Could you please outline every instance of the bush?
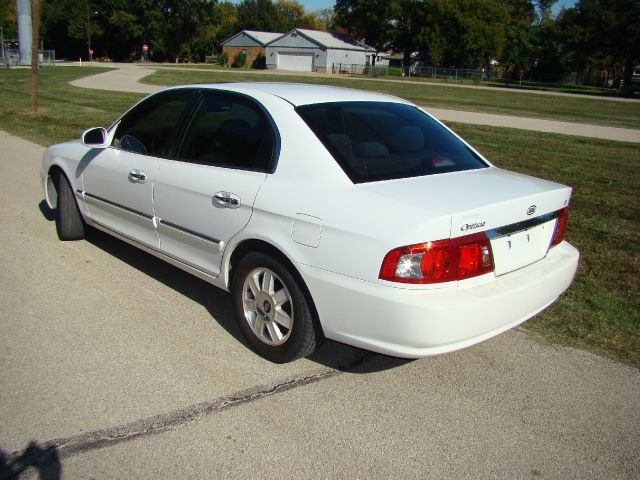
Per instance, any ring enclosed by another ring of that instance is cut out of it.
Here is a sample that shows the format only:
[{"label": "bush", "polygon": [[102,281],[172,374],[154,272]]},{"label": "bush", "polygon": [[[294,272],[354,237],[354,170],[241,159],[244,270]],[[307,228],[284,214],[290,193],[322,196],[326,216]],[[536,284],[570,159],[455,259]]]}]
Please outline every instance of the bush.
[{"label": "bush", "polygon": [[240,52],[235,56],[233,61],[231,65],[231,67],[236,68],[242,68],[246,66],[246,52]]},{"label": "bush", "polygon": [[186,43],[182,45],[181,45],[180,49],[179,54],[178,56],[181,62],[189,63],[193,61],[193,55],[191,47],[191,45]]},{"label": "bush", "polygon": [[229,61],[228,54],[227,52],[222,52],[224,53],[219,54],[217,58],[217,61],[219,65],[223,66],[227,66]]},{"label": "bush", "polygon": [[266,58],[262,52],[258,52],[257,56],[256,57],[253,61],[251,67],[251,68],[256,69],[266,69]]}]

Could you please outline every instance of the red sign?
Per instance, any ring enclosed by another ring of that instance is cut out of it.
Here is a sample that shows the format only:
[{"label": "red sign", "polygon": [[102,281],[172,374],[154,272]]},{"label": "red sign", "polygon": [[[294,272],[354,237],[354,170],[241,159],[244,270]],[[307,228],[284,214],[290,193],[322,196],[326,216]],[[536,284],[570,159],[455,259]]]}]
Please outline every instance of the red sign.
[{"label": "red sign", "polygon": [[142,48],[144,52],[147,52],[149,48],[148,45],[144,44]]}]

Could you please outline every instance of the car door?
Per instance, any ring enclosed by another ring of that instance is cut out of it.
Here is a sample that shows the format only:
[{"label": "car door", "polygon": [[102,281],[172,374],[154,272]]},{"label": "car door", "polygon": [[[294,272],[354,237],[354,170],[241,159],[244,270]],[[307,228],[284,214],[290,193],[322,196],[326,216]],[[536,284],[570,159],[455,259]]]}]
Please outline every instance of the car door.
[{"label": "car door", "polygon": [[83,193],[91,220],[107,228],[153,248],[158,248],[159,242],[154,220],[153,193],[153,179],[163,159],[175,152],[179,126],[190,105],[196,97],[196,92],[187,90],[176,90],[155,95],[144,101],[125,114],[115,127],[111,146],[101,151],[82,166]]},{"label": "car door", "polygon": [[255,198],[273,164],[277,133],[266,115],[254,101],[243,96],[212,91],[204,91],[186,132],[176,160],[163,162],[156,175],[154,186],[154,200],[158,224],[161,251],[172,257],[213,276],[219,276],[223,252],[230,239],[245,227],[251,217]]}]

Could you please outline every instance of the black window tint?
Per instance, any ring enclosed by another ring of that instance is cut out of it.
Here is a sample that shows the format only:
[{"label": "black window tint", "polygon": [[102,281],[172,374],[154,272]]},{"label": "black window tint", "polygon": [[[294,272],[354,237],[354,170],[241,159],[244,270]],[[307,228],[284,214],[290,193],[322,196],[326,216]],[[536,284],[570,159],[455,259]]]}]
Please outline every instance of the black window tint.
[{"label": "black window tint", "polygon": [[117,128],[113,143],[114,147],[133,152],[162,157],[168,155],[171,142],[175,137],[179,122],[183,113],[193,97],[193,92],[182,90],[155,95],[142,103],[123,117]]},{"label": "black window tint", "polygon": [[244,97],[204,93],[202,101],[197,109],[180,150],[179,158],[196,163],[269,172],[274,150],[274,135],[270,125],[264,115],[254,103]]},{"label": "black window tint", "polygon": [[354,183],[376,181],[482,168],[487,166],[473,151],[438,123],[418,109],[409,105],[383,102],[338,102],[303,106],[295,109],[328,149]]}]

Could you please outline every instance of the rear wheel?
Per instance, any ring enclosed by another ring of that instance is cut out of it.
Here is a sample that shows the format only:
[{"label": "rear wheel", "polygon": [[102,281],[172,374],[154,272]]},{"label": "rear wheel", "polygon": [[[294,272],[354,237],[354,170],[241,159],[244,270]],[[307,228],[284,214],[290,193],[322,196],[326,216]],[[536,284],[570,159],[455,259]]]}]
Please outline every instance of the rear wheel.
[{"label": "rear wheel", "polygon": [[246,255],[239,263],[233,276],[231,290],[233,297],[236,320],[244,336],[255,351],[270,361],[282,363],[308,356],[317,348],[318,338],[313,315],[301,286],[288,269],[278,260],[262,253],[254,252]]},{"label": "rear wheel", "polygon": [[56,178],[57,199],[56,220],[56,229],[60,240],[79,240],[84,238],[85,234],[85,225],[77,204],[72,188],[68,180],[64,174],[58,174]]}]

